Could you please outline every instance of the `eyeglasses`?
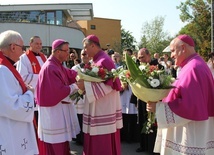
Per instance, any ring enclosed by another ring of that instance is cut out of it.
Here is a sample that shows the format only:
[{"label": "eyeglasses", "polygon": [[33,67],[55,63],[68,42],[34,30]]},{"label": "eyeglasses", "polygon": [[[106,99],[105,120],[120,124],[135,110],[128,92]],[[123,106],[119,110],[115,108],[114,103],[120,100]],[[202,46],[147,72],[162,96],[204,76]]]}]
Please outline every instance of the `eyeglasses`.
[{"label": "eyeglasses", "polygon": [[[22,48],[22,51],[25,51],[26,49],[26,48],[23,44],[23,46],[17,44],[13,44],[15,45]],[[10,46],[12,45],[11,43]]]},{"label": "eyeglasses", "polygon": [[69,54],[70,50],[67,50],[59,49],[60,51],[67,52],[68,52]]}]

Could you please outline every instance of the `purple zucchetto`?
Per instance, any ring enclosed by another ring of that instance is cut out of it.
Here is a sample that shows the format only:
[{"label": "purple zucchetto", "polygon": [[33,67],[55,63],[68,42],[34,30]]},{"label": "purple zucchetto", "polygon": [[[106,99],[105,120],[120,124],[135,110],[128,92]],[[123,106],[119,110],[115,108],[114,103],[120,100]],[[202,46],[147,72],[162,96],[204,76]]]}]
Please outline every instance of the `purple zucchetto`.
[{"label": "purple zucchetto", "polygon": [[52,46],[52,50],[54,50],[61,45],[67,43],[65,44],[69,44],[70,43],[62,39],[55,39],[57,40],[53,41]]},{"label": "purple zucchetto", "polygon": [[192,38],[189,36],[185,34],[184,34],[177,36],[177,38],[184,42],[193,47],[195,46],[195,44]]},{"label": "purple zucchetto", "polygon": [[95,43],[99,44],[99,40],[98,37],[92,34],[93,35],[88,35],[86,38],[91,41]]}]

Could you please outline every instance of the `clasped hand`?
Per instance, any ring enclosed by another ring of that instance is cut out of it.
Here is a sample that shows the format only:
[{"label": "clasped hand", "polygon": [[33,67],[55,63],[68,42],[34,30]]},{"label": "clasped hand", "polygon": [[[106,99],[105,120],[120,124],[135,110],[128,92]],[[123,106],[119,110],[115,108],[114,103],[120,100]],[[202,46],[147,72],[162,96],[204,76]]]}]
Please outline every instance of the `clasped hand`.
[{"label": "clasped hand", "polygon": [[79,79],[76,84],[77,84],[78,88],[83,91],[85,90],[84,81],[83,79]]},{"label": "clasped hand", "polygon": [[34,88],[30,85],[26,85],[27,89],[28,90],[30,90],[33,94],[34,92]]},{"label": "clasped hand", "polygon": [[158,102],[154,102],[148,101],[147,104],[146,110],[150,112],[155,112],[156,110],[156,103]]}]

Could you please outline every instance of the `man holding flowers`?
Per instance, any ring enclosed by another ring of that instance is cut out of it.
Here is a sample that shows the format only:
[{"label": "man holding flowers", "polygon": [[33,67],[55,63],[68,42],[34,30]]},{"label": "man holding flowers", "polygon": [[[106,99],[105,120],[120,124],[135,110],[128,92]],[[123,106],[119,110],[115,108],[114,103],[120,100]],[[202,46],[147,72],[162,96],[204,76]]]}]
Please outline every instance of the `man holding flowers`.
[{"label": "man holding flowers", "polygon": [[213,132],[214,124],[214,103],[214,84],[212,75],[204,60],[197,54],[194,48],[195,46],[193,39],[189,36],[184,34],[185,35],[180,35],[173,39],[170,44],[171,56],[175,61],[175,65],[181,67],[180,72],[176,80],[173,85],[176,87],[172,88],[167,97],[162,100],[162,102],[148,102],[147,106],[147,110],[152,112],[156,112],[156,116],[158,125],[158,130],[154,152],[159,152],[163,155],[167,155],[171,154],[176,155],[185,155],[189,154],[206,155],[214,155],[214,136]]},{"label": "man holding flowers", "polygon": [[[83,115],[83,124],[84,140],[83,155],[121,155],[120,136],[120,130],[122,127],[122,115],[121,108],[119,91],[121,90],[121,86],[119,78],[112,78],[102,82],[95,82],[83,81],[81,78],[77,83],[79,88],[83,91],[85,91],[85,105]],[[83,40],[83,44],[86,54],[93,59],[92,65],[98,66],[98,67],[107,69],[109,71],[115,67],[113,62],[109,56],[101,49],[98,37],[94,35],[89,35]]]},{"label": "man holding flowers", "polygon": [[[142,133],[140,135],[140,147],[135,151],[137,152],[141,152],[146,151],[153,152],[154,145],[155,141],[156,131],[157,126],[153,126],[153,133],[148,134]],[[164,67],[163,66],[159,64],[157,59],[152,59],[149,50],[145,48],[141,48],[138,52],[138,59],[140,64],[148,64],[152,66],[156,66],[160,69],[164,69]],[[143,127],[147,119],[146,104],[145,102],[139,99],[138,100],[138,112],[139,126],[141,131]]]},{"label": "man holding flowers", "polygon": [[52,44],[52,54],[43,65],[39,74],[38,82],[36,88],[36,99],[38,106],[39,117],[38,124],[38,135],[41,140],[44,144],[45,155],[69,155],[70,153],[69,142],[79,133],[80,129],[78,120],[74,105],[69,97],[69,95],[79,90],[76,84],[75,85],[77,72],[75,71],[63,66],[63,62],[66,61],[69,55],[69,42],[62,39],[55,39]]}]

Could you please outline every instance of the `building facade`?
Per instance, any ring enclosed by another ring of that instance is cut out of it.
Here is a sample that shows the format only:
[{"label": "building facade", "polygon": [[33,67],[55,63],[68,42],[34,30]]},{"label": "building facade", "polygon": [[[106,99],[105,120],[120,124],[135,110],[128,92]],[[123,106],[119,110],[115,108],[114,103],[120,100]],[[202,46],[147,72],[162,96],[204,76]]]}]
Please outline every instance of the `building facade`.
[{"label": "building facade", "polygon": [[94,34],[98,36],[100,40],[101,47],[104,49],[108,49],[109,48],[119,52],[121,52],[117,50],[120,50],[121,46],[121,20],[113,19],[102,18],[94,17],[93,20],[87,20],[83,21],[83,20],[77,22],[82,28],[82,30],[86,36],[90,34]]},{"label": "building facade", "polygon": [[29,46],[29,41],[32,36],[40,36],[42,40],[43,44],[43,49],[45,54],[50,55],[51,51],[51,45],[54,40],[60,38],[67,40],[70,44],[70,48],[72,48],[78,51],[82,50],[82,41],[85,36],[86,35],[82,32],[82,28],[75,22],[81,20],[88,21],[93,19],[93,10],[92,3],[69,3],[64,4],[31,4],[9,5],[0,5],[0,32],[7,30],[14,30],[19,32],[23,36],[25,46]]},{"label": "building facade", "polygon": [[50,55],[51,51],[51,45],[54,39],[61,38],[67,40],[70,44],[70,48],[74,49],[79,53],[82,48],[82,41],[84,37],[90,34],[94,34],[98,36],[100,40],[101,46],[104,49],[112,49],[116,51],[120,52],[121,44],[121,20],[104,18],[94,17],[93,12],[93,7],[92,3],[68,3],[64,4],[58,3],[60,4],[30,4],[8,5],[0,5],[0,32],[7,30],[14,30],[20,32],[23,37],[25,46],[29,46],[29,41],[32,36],[40,36],[42,40],[43,44],[43,50],[45,54]]}]

